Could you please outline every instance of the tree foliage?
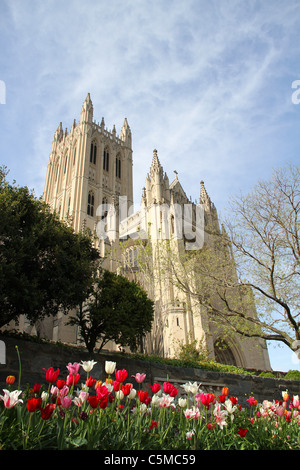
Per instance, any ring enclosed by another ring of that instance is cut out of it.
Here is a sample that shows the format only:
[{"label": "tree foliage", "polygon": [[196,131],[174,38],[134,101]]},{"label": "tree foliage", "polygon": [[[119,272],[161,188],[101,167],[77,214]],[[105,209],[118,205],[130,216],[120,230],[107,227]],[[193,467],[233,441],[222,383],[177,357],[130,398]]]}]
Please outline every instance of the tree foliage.
[{"label": "tree foliage", "polygon": [[[274,170],[272,177],[269,181],[259,181],[249,194],[237,197],[231,202],[230,215],[220,230],[217,225],[206,226],[206,244],[200,252],[184,253],[180,265],[170,260],[177,286],[189,293],[204,307],[213,321],[244,337],[262,338],[268,341],[280,341],[299,353],[300,345],[300,298],[299,294],[300,266],[299,212],[300,208],[300,171],[298,166]],[[193,273],[194,281],[189,273]]]},{"label": "tree foliage", "polygon": [[94,286],[93,291],[86,303],[80,305],[76,313],[70,320],[70,324],[75,324],[79,326],[81,335],[89,352],[93,352],[96,346],[99,352],[110,340],[123,347],[129,346],[132,351],[137,349],[146,333],[150,331],[154,313],[153,306],[153,302],[148,298],[146,293],[135,283],[118,274],[103,270],[100,274],[94,281]]},{"label": "tree foliage", "polygon": [[59,309],[65,311],[76,306],[88,296],[95,264],[99,257],[98,253],[92,246],[91,240],[82,234],[75,234],[73,230],[58,219],[43,202],[35,198],[32,192],[26,187],[18,187],[14,184],[9,184],[6,179],[7,173],[6,168],[0,168],[0,175],[0,327],[6,325],[12,320],[18,321],[19,316],[23,314],[33,323],[44,316],[55,315]]}]

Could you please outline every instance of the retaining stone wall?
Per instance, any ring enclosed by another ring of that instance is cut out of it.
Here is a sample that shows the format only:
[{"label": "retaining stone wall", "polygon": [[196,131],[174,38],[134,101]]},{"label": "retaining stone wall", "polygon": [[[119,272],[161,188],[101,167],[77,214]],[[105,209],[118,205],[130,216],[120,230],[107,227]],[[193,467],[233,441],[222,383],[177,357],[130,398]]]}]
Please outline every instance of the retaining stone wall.
[{"label": "retaining stone wall", "polygon": [[[221,393],[222,386],[227,386],[231,396],[237,396],[242,406],[247,406],[247,398],[252,394],[260,402],[266,399],[272,401],[276,399],[282,399],[282,391],[288,390],[290,395],[300,395],[300,381],[294,381],[282,379],[226,373],[190,368],[184,368],[146,361],[130,359],[121,355],[110,353],[95,354],[93,358],[97,363],[94,367],[91,375],[102,381],[106,376],[104,368],[106,360],[117,362],[117,369],[125,369],[129,372],[127,381],[136,382],[130,377],[138,372],[146,374],[146,378],[142,385],[143,389],[149,389],[148,385],[158,381],[162,383],[168,380],[178,386],[181,393],[185,394],[180,385],[190,381],[200,383],[203,391],[212,391],[217,395]],[[15,375],[17,384],[19,375],[19,365],[16,345],[21,358],[21,384],[23,389],[26,384],[34,385],[34,383],[46,383],[44,370],[52,366],[60,369],[60,378],[65,378],[68,373],[66,366],[69,362],[74,363],[92,359],[86,351],[74,348],[69,348],[52,344],[44,344],[8,337],[0,334],[0,341],[4,341],[6,348],[6,364],[0,364],[0,394],[3,388],[7,388],[5,381],[7,375]]]}]

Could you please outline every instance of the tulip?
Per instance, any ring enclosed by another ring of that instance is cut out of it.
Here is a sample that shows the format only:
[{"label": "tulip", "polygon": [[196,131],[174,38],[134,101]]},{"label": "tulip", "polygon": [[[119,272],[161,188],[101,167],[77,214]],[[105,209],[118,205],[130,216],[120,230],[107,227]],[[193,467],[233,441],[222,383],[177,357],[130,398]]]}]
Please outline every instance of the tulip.
[{"label": "tulip", "polygon": [[187,399],[181,398],[179,398],[178,403],[179,407],[181,408],[185,408],[187,405]]},{"label": "tulip", "polygon": [[247,433],[247,429],[244,429],[240,427],[237,432],[239,432],[237,433],[241,436],[239,437],[245,437],[246,433]]},{"label": "tulip", "polygon": [[72,401],[72,397],[68,395],[61,397],[60,398],[61,402],[61,406],[65,409],[69,408],[71,405]]},{"label": "tulip", "polygon": [[169,395],[175,397],[177,395],[178,391],[178,389],[172,384],[168,382],[164,382],[163,387],[164,392]]},{"label": "tulip", "polygon": [[9,409],[13,407],[19,403],[23,403],[23,400],[18,398],[19,396],[22,392],[21,390],[17,390],[10,392],[9,390],[3,389],[4,395],[0,395],[0,399],[3,400],[4,404],[5,407]]},{"label": "tulip", "polygon": [[101,385],[103,386],[99,386],[96,390],[97,396],[99,399],[103,399],[103,398],[107,397],[109,392],[108,389],[105,385]]},{"label": "tulip", "polygon": [[190,440],[191,440],[195,433],[195,431],[193,430],[191,431],[187,431],[186,434],[186,438]]},{"label": "tulip", "polygon": [[224,396],[228,396],[229,392],[229,391],[228,387],[223,387],[222,390],[222,395]]},{"label": "tulip", "polygon": [[103,382],[100,380],[96,381],[96,382],[94,386],[95,390],[97,390],[97,388],[101,386]]},{"label": "tulip", "polygon": [[13,384],[15,381],[15,376],[10,375],[6,377],[6,381],[7,385],[13,385]]},{"label": "tulip", "polygon": [[34,384],[33,388],[33,392],[37,394],[38,394],[41,388],[41,384],[37,383],[35,384]]},{"label": "tulip", "polygon": [[177,396],[179,390],[174,385],[173,388],[169,394],[170,394],[170,397],[176,397],[176,394]]},{"label": "tulip", "polygon": [[119,382],[124,382],[126,380],[128,373],[125,369],[121,369],[123,370],[115,370],[116,381],[117,380]]},{"label": "tulip", "polygon": [[55,408],[55,405],[53,404],[47,404],[45,407],[40,409],[41,413],[41,418],[44,420],[48,420],[51,416]]},{"label": "tulip", "polygon": [[236,405],[238,402],[238,398],[236,396],[233,396],[229,397],[229,398],[233,405]]},{"label": "tulip", "polygon": [[151,431],[154,427],[157,428],[157,421],[153,420],[151,420],[151,423],[149,427]]},{"label": "tulip", "polygon": [[282,392],[282,396],[284,401],[288,401],[289,400],[289,396],[288,391],[287,389],[286,391]]},{"label": "tulip", "polygon": [[136,393],[137,393],[136,389],[132,388],[128,396],[128,399],[132,400],[133,399],[136,397]]},{"label": "tulip", "polygon": [[43,371],[44,369],[46,373],[46,380],[47,382],[52,383],[56,382],[60,371],[60,369],[57,369],[55,372],[53,367],[49,367],[47,371],[44,367]]},{"label": "tulip", "polygon": [[113,381],[113,387],[114,391],[117,391],[121,389],[121,382],[116,380],[117,381]]},{"label": "tulip", "polygon": [[142,373],[143,374],[138,373],[134,376],[133,374],[132,376],[137,382],[138,383],[142,383],[146,377],[146,374]]},{"label": "tulip", "polygon": [[89,373],[93,368],[95,364],[96,364],[98,363],[92,360],[90,361],[83,361],[82,360],[81,365],[85,372]]},{"label": "tulip", "polygon": [[124,398],[124,392],[123,394],[122,390],[120,390],[115,393],[116,399],[121,400]]},{"label": "tulip", "polygon": [[97,396],[89,396],[88,399],[88,401],[90,405],[93,409],[96,409],[97,408],[99,404],[99,400]]},{"label": "tulip", "polygon": [[65,381],[63,380],[57,380],[56,385],[59,390],[60,390],[64,387],[65,383]]},{"label": "tulip", "polygon": [[48,393],[44,391],[43,393],[42,391],[41,397],[43,402],[47,402],[47,401],[49,397],[49,393]]},{"label": "tulip", "polygon": [[88,388],[93,387],[96,382],[96,379],[91,377],[89,377],[86,381],[85,383]]},{"label": "tulip", "polygon": [[29,412],[33,412],[40,408],[41,403],[42,399],[40,398],[30,397],[32,398],[27,399],[27,409]]},{"label": "tulip", "polygon": [[130,393],[133,387],[134,386],[130,383],[122,385],[121,384],[121,389],[124,395],[124,396],[128,396]]},{"label": "tulip", "polygon": [[158,383],[154,383],[153,385],[149,384],[149,386],[154,394],[160,391],[161,389],[161,385]]},{"label": "tulip", "polygon": [[75,375],[78,374],[79,369],[81,365],[81,364],[76,362],[72,364],[70,363],[69,362],[67,367],[66,365],[66,367],[71,375]]},{"label": "tulip", "polygon": [[256,401],[258,400],[254,399],[254,397],[250,396],[247,400],[251,406],[256,406],[258,402]]},{"label": "tulip", "polygon": [[107,407],[108,403],[108,395],[100,399],[100,401],[99,405],[101,409],[105,409]]},{"label": "tulip", "polygon": [[296,395],[294,396],[293,397],[292,401],[292,405],[294,408],[298,408],[300,405],[299,397],[300,396]]},{"label": "tulip", "polygon": [[115,372],[116,366],[116,362],[109,361],[105,361],[105,372],[109,375],[113,374]]},{"label": "tulip", "polygon": [[67,377],[66,382],[67,386],[69,387],[73,385],[77,384],[80,378],[80,374],[78,374],[78,373],[74,375],[70,373]]},{"label": "tulip", "polygon": [[141,391],[137,391],[139,399],[139,400],[141,403],[145,403],[146,398],[147,400],[148,395],[148,391],[144,391],[140,390]]},{"label": "tulip", "polygon": [[67,385],[63,385],[65,386],[59,391],[59,396],[60,398],[62,397],[66,397],[64,396],[68,395],[69,391],[69,387]]}]

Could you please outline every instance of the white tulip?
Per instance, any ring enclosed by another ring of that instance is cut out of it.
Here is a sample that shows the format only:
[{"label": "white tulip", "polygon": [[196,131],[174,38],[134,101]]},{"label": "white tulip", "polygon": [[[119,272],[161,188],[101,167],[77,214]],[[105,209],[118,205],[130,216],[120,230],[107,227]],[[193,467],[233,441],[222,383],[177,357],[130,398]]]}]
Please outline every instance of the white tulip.
[{"label": "white tulip", "polygon": [[93,369],[94,365],[98,362],[96,362],[92,360],[90,361],[82,361],[81,364],[82,368],[86,371],[84,372],[89,372]]},{"label": "white tulip", "polygon": [[116,366],[116,362],[106,361],[105,364],[105,372],[109,375],[113,374],[115,370]]}]

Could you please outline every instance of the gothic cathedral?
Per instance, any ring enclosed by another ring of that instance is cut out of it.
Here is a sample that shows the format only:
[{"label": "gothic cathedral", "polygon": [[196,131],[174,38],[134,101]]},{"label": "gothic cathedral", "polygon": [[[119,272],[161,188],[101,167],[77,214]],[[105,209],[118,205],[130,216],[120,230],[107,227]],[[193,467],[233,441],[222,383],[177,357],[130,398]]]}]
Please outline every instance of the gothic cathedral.
[{"label": "gothic cathedral", "polygon": [[[48,162],[43,199],[60,218],[69,221],[75,231],[88,230],[94,238],[95,245],[104,259],[104,267],[118,272],[140,283],[155,304],[155,316],[151,333],[144,339],[143,350],[149,354],[154,353],[166,357],[173,357],[178,345],[197,340],[204,345],[212,359],[246,368],[271,370],[266,344],[262,339],[241,339],[237,336],[226,341],[226,347],[218,347],[223,341],[209,320],[203,308],[187,290],[180,289],[177,283],[172,281],[172,274],[167,268],[168,263],[173,262],[166,254],[167,249],[173,254],[188,244],[191,251],[201,249],[206,237],[204,226],[208,221],[218,224],[216,210],[208,195],[203,182],[201,180],[199,204],[193,202],[187,197],[175,171],[174,179],[171,183],[161,164],[156,149],[153,153],[152,163],[142,191],[140,208],[136,213],[133,209],[132,146],[131,131],[126,118],[118,136],[115,127],[108,132],[103,117],[101,123],[94,121],[93,106],[89,93],[82,106],[79,124],[74,121],[70,131],[63,130],[61,122],[55,133]],[[67,326],[65,316],[47,320],[45,333],[48,338],[74,344],[80,343],[76,327]],[[182,233],[182,224],[178,224],[178,214],[185,219],[185,233]],[[117,349],[117,345],[111,345],[111,349]],[[162,242],[167,239],[167,245]]]}]

